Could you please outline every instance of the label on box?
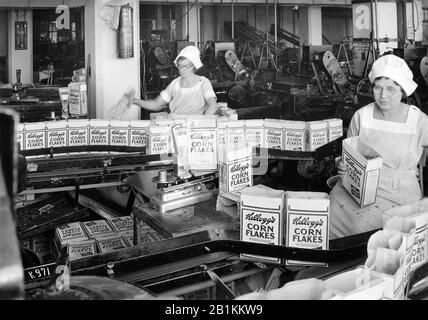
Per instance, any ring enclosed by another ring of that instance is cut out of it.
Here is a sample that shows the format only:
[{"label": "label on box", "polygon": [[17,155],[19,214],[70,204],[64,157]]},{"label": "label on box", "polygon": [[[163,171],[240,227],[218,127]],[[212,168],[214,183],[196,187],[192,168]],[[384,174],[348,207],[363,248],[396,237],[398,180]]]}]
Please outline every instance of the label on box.
[{"label": "label on box", "polygon": [[95,240],[93,241],[88,241],[80,243],[73,244],[69,244],[68,247],[68,252],[70,260],[74,260],[77,259],[82,258],[96,254],[96,251]]},{"label": "label on box", "polygon": [[149,136],[149,148],[150,154],[159,154],[168,153],[169,151],[169,134],[165,134],[161,135],[153,136],[154,135]]},{"label": "label on box", "polygon": [[283,147],[283,130],[281,129],[267,129],[266,132],[266,147],[272,149],[280,149],[280,151]]},{"label": "label on box", "polygon": [[109,238],[97,240],[97,245],[100,252],[101,253],[110,252],[122,249],[129,247],[128,246],[124,239],[121,237],[114,237],[110,238]]},{"label": "label on box", "polygon": [[293,130],[287,129],[289,130],[285,130],[285,150],[294,151],[304,151],[305,149],[305,130]]},{"label": "label on box", "polygon": [[65,147],[66,145],[66,128],[62,128],[64,129],[48,129],[47,132],[48,148],[51,147]]},{"label": "label on box", "polygon": [[128,146],[129,132],[130,131],[126,128],[118,128],[112,127],[110,130],[110,145],[113,146]]},{"label": "label on box", "polygon": [[108,129],[107,127],[105,128],[90,128],[89,132],[90,140],[90,145],[107,145],[109,144],[108,133]]},{"label": "label on box", "polygon": [[134,147],[145,147],[147,143],[147,139],[146,130],[144,129],[136,128],[132,128],[131,126],[130,133],[130,137],[129,142],[130,140],[129,146]]},{"label": "label on box", "polygon": [[33,131],[26,131],[25,134],[25,150],[41,149],[46,147],[46,132],[43,128],[43,130]]},{"label": "label on box", "polygon": [[77,129],[69,129],[68,142],[69,140],[69,146],[79,146],[88,145],[88,130],[86,129],[79,129],[75,128]]},{"label": "label on box", "polygon": [[251,157],[246,157],[241,159],[238,159],[228,164],[224,163],[220,163],[220,171],[219,176],[221,187],[220,189],[226,192],[232,192],[236,191],[241,190],[246,187],[252,185],[252,161]]},{"label": "label on box", "polygon": [[314,151],[318,148],[324,145],[328,142],[327,131],[327,129],[322,129],[318,130],[309,130],[308,133],[308,140],[309,146],[308,144],[309,150],[307,151]]},{"label": "label on box", "polygon": [[227,139],[226,144],[227,142],[227,147],[225,148],[231,148],[234,150],[236,150],[244,146],[244,130],[242,129],[234,129],[228,128],[226,129],[227,135]]},{"label": "label on box", "polygon": [[197,166],[197,169],[208,169],[217,168],[217,158],[216,141],[217,139],[216,130],[208,129],[190,129],[189,139],[188,144],[189,147],[188,152],[189,159],[188,160],[192,168]]},{"label": "label on box", "polygon": [[86,230],[90,238],[109,236],[115,234],[115,232],[111,226],[110,226],[106,220],[97,220],[93,221],[88,221],[82,222],[82,223]]},{"label": "label on box", "polygon": [[247,128],[246,131],[246,142],[248,147],[262,147],[263,145],[263,137],[264,129],[262,128]]},{"label": "label on box", "polygon": [[[287,227],[286,236],[287,241],[286,246],[310,249],[326,249],[328,246],[328,214],[300,213],[296,213],[288,212],[286,224]],[[325,263],[319,263],[303,261],[287,260],[287,265],[316,265],[325,266]]]},{"label": "label on box", "polygon": [[343,131],[342,127],[332,127],[330,128],[329,129],[329,142],[333,141],[343,136]]},{"label": "label on box", "polygon": [[412,251],[411,269],[413,270],[425,263],[427,258],[426,255],[427,250],[426,246],[427,238],[427,228],[426,217],[420,216],[415,218],[416,220],[416,228],[414,237],[414,241]]},{"label": "label on box", "polygon": [[[241,241],[246,241],[265,244],[282,245],[281,232],[281,222],[280,213],[272,211],[263,211],[255,209],[254,210],[243,208],[241,216]],[[255,258],[265,260],[271,262],[280,263],[281,259],[279,258],[248,254],[242,254],[243,257]]]},{"label": "label on box", "polygon": [[133,221],[132,217],[128,216],[124,216],[126,217],[119,217],[110,219],[109,221],[115,231],[118,233],[126,232],[131,231],[133,232]]}]

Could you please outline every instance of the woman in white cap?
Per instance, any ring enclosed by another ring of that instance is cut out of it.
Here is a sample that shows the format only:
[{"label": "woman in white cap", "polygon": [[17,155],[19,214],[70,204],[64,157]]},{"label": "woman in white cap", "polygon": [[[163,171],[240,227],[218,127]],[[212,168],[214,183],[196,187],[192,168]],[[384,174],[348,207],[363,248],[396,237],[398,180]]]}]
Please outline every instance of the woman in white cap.
[{"label": "woman in white cap", "polygon": [[216,95],[210,82],[206,77],[197,75],[194,72],[203,65],[200,59],[200,53],[198,48],[194,46],[187,46],[180,51],[174,62],[178,70],[180,76],[173,80],[155,99],[145,100],[134,99],[132,102],[150,111],[158,111],[169,105],[171,115],[210,115],[215,114],[217,110]]},{"label": "woman in white cap", "polygon": [[[413,81],[413,74],[404,60],[392,54],[388,54],[381,57],[374,62],[369,77],[372,84],[375,102],[361,108],[356,112],[351,120],[347,133],[347,137],[358,136],[361,141],[375,150],[383,159],[375,203],[361,208],[343,187],[341,178],[330,193],[331,208],[330,238],[337,238],[382,228],[382,215],[383,211],[392,207],[411,203],[420,200],[422,196],[417,176],[417,166],[423,153],[424,146],[428,146],[428,116],[416,107],[402,102],[402,98],[411,95],[418,85]],[[338,166],[340,176],[345,173],[345,166],[341,160]]]}]

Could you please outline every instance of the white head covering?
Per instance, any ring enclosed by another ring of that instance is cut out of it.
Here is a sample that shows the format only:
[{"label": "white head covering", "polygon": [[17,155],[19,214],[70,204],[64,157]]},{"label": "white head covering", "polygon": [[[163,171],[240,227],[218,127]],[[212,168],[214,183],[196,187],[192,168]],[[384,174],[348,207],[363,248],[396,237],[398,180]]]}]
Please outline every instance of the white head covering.
[{"label": "white head covering", "polygon": [[373,63],[372,69],[369,74],[369,78],[372,84],[376,78],[381,77],[386,77],[391,79],[398,83],[402,87],[408,97],[414,92],[418,85],[413,81],[413,74],[405,61],[397,56],[390,54],[386,55],[382,56]]},{"label": "white head covering", "polygon": [[174,61],[174,63],[177,67],[177,62],[180,57],[183,57],[187,59],[192,62],[196,69],[198,69],[203,66],[203,65],[200,59],[200,53],[199,49],[195,46],[187,46],[181,50]]}]

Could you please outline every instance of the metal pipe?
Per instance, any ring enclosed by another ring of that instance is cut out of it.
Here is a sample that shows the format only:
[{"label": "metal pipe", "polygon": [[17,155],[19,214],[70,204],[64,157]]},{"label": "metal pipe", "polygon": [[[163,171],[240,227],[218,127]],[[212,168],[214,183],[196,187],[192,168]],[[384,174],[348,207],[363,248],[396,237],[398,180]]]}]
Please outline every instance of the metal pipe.
[{"label": "metal pipe", "polygon": [[269,57],[268,52],[269,54],[269,50],[268,33],[269,35],[268,26],[268,0],[266,0],[266,68],[268,65]]},{"label": "metal pipe", "polygon": [[278,39],[277,34],[277,0],[274,0],[274,15],[275,15],[274,19],[275,31],[274,29],[275,45],[275,61],[277,64],[277,57],[278,55],[277,44]]},{"label": "metal pipe", "polygon": [[231,9],[232,19],[232,40],[234,40],[234,0],[231,0],[231,7],[232,11]]},{"label": "metal pipe", "polygon": [[[378,20],[378,4],[377,0],[373,0],[375,1],[375,18],[376,34],[376,38],[377,50],[378,54],[380,53],[379,42],[379,36],[378,29],[379,31]],[[377,57],[374,57],[374,61],[376,58]]]}]

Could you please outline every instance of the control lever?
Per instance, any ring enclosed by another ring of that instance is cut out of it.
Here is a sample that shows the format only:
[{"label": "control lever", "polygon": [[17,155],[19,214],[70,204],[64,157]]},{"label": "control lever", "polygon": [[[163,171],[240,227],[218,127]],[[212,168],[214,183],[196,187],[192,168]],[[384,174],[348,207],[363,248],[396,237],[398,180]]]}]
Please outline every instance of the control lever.
[{"label": "control lever", "polygon": [[207,265],[200,265],[201,269],[205,272],[216,285],[218,287],[228,296],[233,299],[237,298],[236,297],[235,293],[221,280],[215,272],[209,269],[208,269]]}]

